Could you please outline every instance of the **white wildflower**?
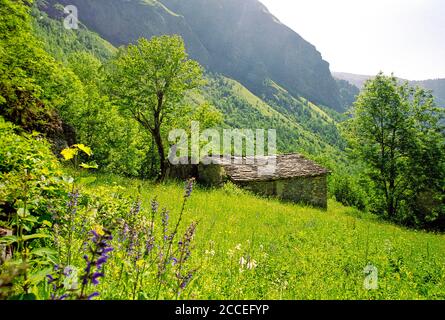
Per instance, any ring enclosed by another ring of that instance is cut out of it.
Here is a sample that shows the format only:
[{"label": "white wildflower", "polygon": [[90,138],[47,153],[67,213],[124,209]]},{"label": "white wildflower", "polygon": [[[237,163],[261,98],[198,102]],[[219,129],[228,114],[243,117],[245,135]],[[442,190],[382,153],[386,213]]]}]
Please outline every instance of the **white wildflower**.
[{"label": "white wildflower", "polygon": [[251,270],[257,267],[257,263],[256,260],[251,259],[251,260],[248,261],[246,266],[247,268],[247,269]]},{"label": "white wildflower", "polygon": [[243,257],[241,257],[239,262],[242,268],[243,268],[246,263],[246,259]]}]

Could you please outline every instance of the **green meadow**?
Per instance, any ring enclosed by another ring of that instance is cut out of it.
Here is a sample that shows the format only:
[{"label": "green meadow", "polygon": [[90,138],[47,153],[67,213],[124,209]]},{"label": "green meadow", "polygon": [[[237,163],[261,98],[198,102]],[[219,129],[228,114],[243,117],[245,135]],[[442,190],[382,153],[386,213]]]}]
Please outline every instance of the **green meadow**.
[{"label": "green meadow", "polygon": [[[184,217],[185,224],[197,221],[198,225],[193,243],[193,251],[190,264],[197,270],[183,298],[193,299],[445,299],[445,236],[417,231],[412,231],[381,221],[377,217],[357,211],[330,200],[327,211],[258,197],[229,184],[220,189],[207,189],[195,188],[186,206]],[[141,215],[149,215],[150,200],[156,197],[161,205],[165,204],[171,211],[171,220],[175,220],[181,208],[184,185],[171,183],[158,185],[109,175],[99,176],[97,181],[86,188],[92,191],[113,186],[125,194],[134,195],[139,192],[143,202]],[[374,265],[378,271],[378,289],[368,290],[363,286],[368,275],[363,271],[367,265]],[[113,283],[111,278],[102,285],[108,299],[116,298],[119,293],[108,288],[108,283]],[[241,265],[242,259],[252,261],[251,266]],[[153,288],[145,287],[140,290],[149,293]]]}]

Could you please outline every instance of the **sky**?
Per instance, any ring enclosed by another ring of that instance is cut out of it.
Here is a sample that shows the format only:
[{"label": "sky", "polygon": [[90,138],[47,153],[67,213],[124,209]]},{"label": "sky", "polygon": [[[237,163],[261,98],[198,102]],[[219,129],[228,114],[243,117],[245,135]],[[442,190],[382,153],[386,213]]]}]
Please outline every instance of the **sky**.
[{"label": "sky", "polygon": [[280,21],[291,28],[316,47],[325,60],[329,62],[331,71],[344,72],[369,75],[376,75],[380,70],[388,74],[393,72],[396,76],[411,80],[419,80],[441,78],[445,78],[445,0],[260,0]]}]

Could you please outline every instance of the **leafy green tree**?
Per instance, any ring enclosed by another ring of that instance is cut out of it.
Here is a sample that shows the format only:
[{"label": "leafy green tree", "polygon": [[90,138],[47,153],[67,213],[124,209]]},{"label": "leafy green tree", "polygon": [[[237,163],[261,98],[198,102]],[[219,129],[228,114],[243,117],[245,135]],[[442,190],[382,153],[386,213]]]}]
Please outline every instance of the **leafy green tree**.
[{"label": "leafy green tree", "polygon": [[[367,82],[362,92],[354,105],[352,118],[346,122],[344,130],[354,154],[367,165],[367,174],[372,181],[375,194],[376,210],[383,210],[389,219],[409,221],[415,214],[415,201],[422,191],[429,191],[432,196],[442,193],[444,178],[444,132],[441,123],[443,119],[443,110],[436,108],[432,95],[424,90],[410,88],[407,84],[399,85],[395,76],[388,77],[380,73],[374,79]],[[425,215],[421,220],[426,221]],[[429,212],[434,211],[431,206]]]},{"label": "leafy green tree", "polygon": [[159,36],[149,40],[141,38],[136,45],[131,45],[121,50],[111,64],[110,69],[110,89],[116,103],[150,133],[156,145],[160,161],[160,180],[165,176],[166,168],[166,162],[165,145],[162,133],[163,126],[175,117],[181,117],[182,101],[186,92],[199,87],[202,83],[202,69],[198,63],[188,58],[182,38],[178,36]]},{"label": "leafy green tree", "polygon": [[105,74],[101,61],[89,52],[81,51],[68,55],[69,66],[82,82],[84,97],[82,106],[70,111],[70,115],[67,119],[76,129],[77,140],[91,146],[94,151],[94,160],[100,164],[100,169],[130,176],[139,176],[144,158],[148,151],[149,146],[144,143],[144,134],[133,119],[127,119],[120,114],[118,108],[112,104],[109,98],[105,93],[104,84]]},{"label": "leafy green tree", "polygon": [[58,113],[69,107],[74,108],[82,103],[79,93],[82,89],[79,80],[71,71],[55,61],[43,48],[43,44],[33,35],[29,14],[29,1],[22,1],[0,0],[0,114],[10,121],[29,131],[36,130],[43,132],[52,137],[62,134],[62,124]]}]

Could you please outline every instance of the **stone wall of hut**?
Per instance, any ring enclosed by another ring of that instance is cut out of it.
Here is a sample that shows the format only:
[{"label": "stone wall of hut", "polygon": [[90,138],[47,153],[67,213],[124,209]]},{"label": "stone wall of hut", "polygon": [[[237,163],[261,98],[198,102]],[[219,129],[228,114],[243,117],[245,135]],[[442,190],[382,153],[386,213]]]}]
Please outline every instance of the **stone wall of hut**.
[{"label": "stone wall of hut", "polygon": [[[238,185],[243,188],[264,196],[276,197],[282,200],[287,201],[306,204],[312,206],[325,209],[327,208],[327,176],[324,175],[309,177],[300,177],[271,181],[234,182]],[[185,165],[171,166],[167,171],[167,179],[185,180],[192,177],[196,178],[199,183],[205,186],[212,187],[222,186],[229,179],[226,175],[224,168],[219,165],[201,165]]]},{"label": "stone wall of hut", "polygon": [[276,197],[282,200],[305,204],[316,207],[326,209],[327,207],[327,178],[325,174],[321,176],[309,177],[299,177],[290,179],[270,181],[263,181],[243,182],[237,183],[242,187],[255,193],[266,196]]}]

